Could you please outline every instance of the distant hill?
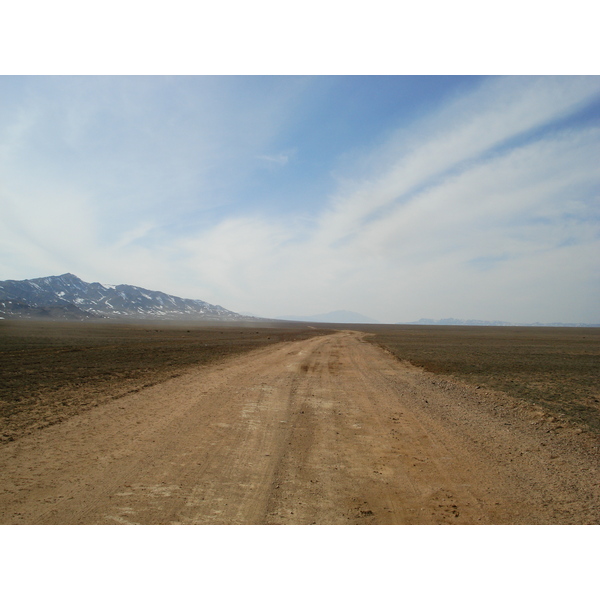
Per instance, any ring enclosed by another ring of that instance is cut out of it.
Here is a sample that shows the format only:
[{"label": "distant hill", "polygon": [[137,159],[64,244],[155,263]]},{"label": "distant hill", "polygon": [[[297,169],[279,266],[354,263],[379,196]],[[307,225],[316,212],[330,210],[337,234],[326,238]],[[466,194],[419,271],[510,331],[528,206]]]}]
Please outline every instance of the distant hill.
[{"label": "distant hill", "polygon": [[284,316],[278,317],[278,319],[294,321],[327,323],[367,323],[376,324],[379,322],[364,315],[355,312],[344,310],[337,310],[328,313],[309,316]]},{"label": "distant hill", "polygon": [[250,317],[242,316],[217,305],[212,305],[204,301],[185,299],[158,291],[153,291],[125,284],[112,286],[85,282],[73,274],[67,273],[62,275],[19,281],[14,280],[0,281],[0,317],[66,319],[82,320],[103,318],[174,319],[195,319],[227,321],[254,320]]},{"label": "distant hill", "polygon": [[549,327],[600,327],[598,324],[572,323],[516,323],[501,321],[469,320],[450,318],[436,320],[423,318],[417,321],[398,323],[396,324],[434,325],[478,326],[526,326]]}]

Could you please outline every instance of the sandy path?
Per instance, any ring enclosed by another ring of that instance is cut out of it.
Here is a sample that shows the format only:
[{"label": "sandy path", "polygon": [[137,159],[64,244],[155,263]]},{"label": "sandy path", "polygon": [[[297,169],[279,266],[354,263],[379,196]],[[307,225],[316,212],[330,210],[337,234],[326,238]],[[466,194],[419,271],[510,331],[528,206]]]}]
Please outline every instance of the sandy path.
[{"label": "sandy path", "polygon": [[207,367],[194,368],[182,376],[96,408],[0,448],[0,523],[42,524],[281,524],[600,523],[597,444],[567,428],[539,427],[540,416],[502,396],[444,380],[397,360],[351,331],[269,347]]}]

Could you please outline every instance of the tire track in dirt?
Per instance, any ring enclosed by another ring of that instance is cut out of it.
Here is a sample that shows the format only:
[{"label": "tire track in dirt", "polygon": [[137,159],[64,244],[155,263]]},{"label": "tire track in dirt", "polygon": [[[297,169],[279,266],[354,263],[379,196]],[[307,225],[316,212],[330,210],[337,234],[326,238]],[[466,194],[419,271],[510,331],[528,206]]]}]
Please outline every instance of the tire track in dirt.
[{"label": "tire track in dirt", "polygon": [[225,360],[216,365],[192,368],[184,375],[94,409],[0,448],[0,519],[1,523],[112,524],[301,524],[586,523],[598,521],[598,485],[593,479],[581,480],[580,474],[597,475],[597,461],[571,447],[560,455],[560,468],[539,468],[551,463],[558,446],[537,439],[523,418],[508,429],[503,424],[504,417],[495,417],[494,398],[468,386],[441,386],[442,380],[395,359],[354,332],[341,333],[281,344]]}]

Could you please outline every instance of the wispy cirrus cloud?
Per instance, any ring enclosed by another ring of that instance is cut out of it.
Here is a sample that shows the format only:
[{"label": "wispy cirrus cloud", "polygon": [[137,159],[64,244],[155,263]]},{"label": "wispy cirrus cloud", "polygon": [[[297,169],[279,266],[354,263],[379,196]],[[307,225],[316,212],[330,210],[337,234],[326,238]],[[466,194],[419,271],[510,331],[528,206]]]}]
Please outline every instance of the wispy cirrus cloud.
[{"label": "wispy cirrus cloud", "polygon": [[368,216],[394,203],[406,201],[409,196],[430,185],[438,185],[455,170],[466,169],[499,146],[562,117],[599,95],[598,81],[593,78],[533,78],[497,78],[473,93],[455,100],[452,104],[409,129],[391,133],[388,142],[362,161],[371,166],[368,178],[351,183],[344,181],[344,193],[339,197],[334,197],[327,225],[327,235],[331,235],[337,223],[341,237],[359,227]]},{"label": "wispy cirrus cloud", "polygon": [[[75,81],[81,99],[63,108],[64,90],[57,90],[56,106],[32,101],[10,109],[20,119],[0,118],[5,135],[0,143],[1,200],[4,218],[0,225],[0,247],[10,277],[26,271],[29,276],[68,271],[107,282],[128,282],[267,316],[322,313],[335,309],[354,310],[386,322],[446,317],[536,321],[600,321],[597,302],[600,292],[600,175],[596,164],[600,149],[600,79],[595,77],[499,77],[468,84],[416,119],[388,129],[363,145],[359,134],[349,152],[325,154],[326,137],[306,134],[302,119],[326,132],[329,122],[314,122],[315,94],[306,106],[292,92],[310,87],[310,81],[270,81],[264,90],[253,80],[198,83],[143,81],[141,86],[125,81],[98,87],[95,94]],[[330,182],[330,193],[316,196],[310,181],[316,175]],[[161,111],[160,104],[174,97],[175,110]],[[250,85],[242,104],[236,85]],[[49,114],[58,115],[54,124],[45,123]],[[149,98],[140,113],[135,106]]]},{"label": "wispy cirrus cloud", "polygon": [[290,157],[288,154],[279,154],[275,155],[263,155],[255,157],[259,160],[267,163],[282,166],[284,166],[289,163]]},{"label": "wispy cirrus cloud", "polygon": [[[235,229],[260,232],[256,245],[248,237],[237,253],[233,242],[226,251],[233,267],[228,278],[224,264],[218,270],[220,279],[240,281],[246,273],[248,295],[272,298],[269,309],[272,316],[283,303],[297,314],[309,297],[312,313],[350,304],[354,310],[388,315],[386,320],[420,318],[426,311],[430,315],[516,320],[557,320],[560,312],[573,318],[585,312],[591,320],[595,314],[593,294],[599,238],[598,192],[600,176],[595,165],[600,145],[599,128],[550,126],[595,97],[600,89],[595,79],[545,79],[497,80],[416,125],[408,135],[394,133],[384,147],[375,150],[381,168],[371,170],[370,177],[344,184],[309,227],[294,228],[264,219],[260,224],[231,220],[229,238],[236,239]],[[573,299],[572,289],[586,288],[586,300]],[[539,291],[539,302],[532,302],[530,286]],[[556,299],[551,308],[544,301],[550,294]],[[220,237],[210,241],[214,253]],[[373,164],[372,154],[364,161]]]}]

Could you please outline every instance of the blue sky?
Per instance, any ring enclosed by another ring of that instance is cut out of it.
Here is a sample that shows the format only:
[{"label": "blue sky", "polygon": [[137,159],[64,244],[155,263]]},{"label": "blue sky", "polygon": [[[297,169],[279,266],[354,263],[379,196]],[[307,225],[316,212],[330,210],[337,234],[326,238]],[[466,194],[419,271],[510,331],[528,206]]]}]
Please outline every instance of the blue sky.
[{"label": "blue sky", "polygon": [[600,322],[600,77],[331,76],[1,77],[0,87],[0,279],[20,279],[72,272],[89,282],[129,283],[264,316],[315,314],[341,309],[357,311],[385,323],[447,317],[532,322]]}]

